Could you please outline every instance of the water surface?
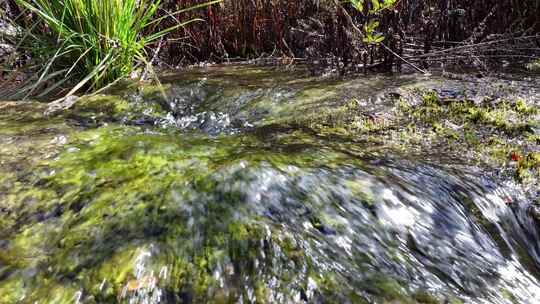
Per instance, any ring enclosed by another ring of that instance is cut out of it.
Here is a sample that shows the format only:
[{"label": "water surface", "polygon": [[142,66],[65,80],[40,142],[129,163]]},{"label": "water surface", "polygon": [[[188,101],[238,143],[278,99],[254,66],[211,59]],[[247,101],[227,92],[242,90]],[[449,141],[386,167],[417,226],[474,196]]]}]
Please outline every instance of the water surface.
[{"label": "water surface", "polygon": [[431,88],[455,98],[505,94],[525,96],[534,103],[539,93],[524,82],[517,85],[505,80],[491,84],[489,93],[482,84],[416,76],[375,76],[345,80],[311,78],[299,72],[277,72],[269,68],[231,67],[196,71],[164,77],[166,98],[152,87],[130,87],[82,100],[75,108],[50,118],[43,115],[47,105],[35,102],[0,102],[0,303],[538,303],[540,299],[540,238],[537,223],[529,210],[533,204],[530,191],[508,177],[496,174],[492,167],[468,161],[451,148],[401,149],[377,136],[363,136],[340,132],[339,122],[350,125],[358,122],[353,117],[374,119],[392,112],[406,91],[417,87]]}]

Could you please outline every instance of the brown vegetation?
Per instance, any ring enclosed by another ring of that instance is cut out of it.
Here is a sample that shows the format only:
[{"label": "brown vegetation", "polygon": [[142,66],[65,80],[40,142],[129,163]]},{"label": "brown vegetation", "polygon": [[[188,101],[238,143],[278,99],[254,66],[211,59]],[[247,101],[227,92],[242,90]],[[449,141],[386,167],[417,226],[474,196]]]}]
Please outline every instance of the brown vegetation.
[{"label": "brown vegetation", "polygon": [[[348,4],[333,0],[226,0],[222,3],[196,12],[190,12],[188,17],[199,16],[208,21],[178,31],[167,42],[167,52],[163,53],[165,61],[173,65],[206,61],[218,62],[250,59],[270,56],[307,59],[346,64],[352,63],[389,69],[404,62],[398,55],[408,57],[407,61],[416,59],[421,54],[421,62],[427,64],[431,60],[441,60],[440,54],[433,56],[424,55],[445,48],[461,47],[450,56],[447,52],[443,58],[455,61],[481,57],[485,59],[505,57],[518,60],[540,55],[540,39],[537,35],[540,31],[540,0],[517,1],[513,0],[399,0],[394,10],[388,11],[377,17],[381,22],[380,28],[387,38],[382,45],[375,46],[366,44],[358,37],[357,29],[368,18],[361,12],[356,11]],[[168,11],[204,2],[204,0],[168,0],[163,7]],[[471,49],[463,46],[487,43],[487,47],[482,48],[483,52],[471,57]]]},{"label": "brown vegetation", "polygon": [[[398,0],[393,10],[368,16],[369,3],[361,13],[342,0],[225,0],[221,3],[165,19],[161,27],[166,28],[179,21],[199,17],[205,21],[181,28],[154,44],[155,48],[160,50],[161,63],[174,66],[205,62],[225,62],[272,58],[276,62],[290,62],[294,60],[308,60],[316,66],[349,67],[355,69],[377,68],[383,70],[398,69],[406,62],[425,68],[431,64],[443,61],[462,64],[500,65],[501,59],[508,61],[525,62],[540,56],[540,0]],[[383,43],[376,45],[363,42],[361,26],[367,21],[375,18],[380,21],[379,29],[385,37]],[[162,16],[180,9],[207,2],[209,0],[163,0],[160,12]],[[15,0],[0,1],[0,8],[13,18],[21,15]],[[24,14],[19,20],[29,20]]]}]

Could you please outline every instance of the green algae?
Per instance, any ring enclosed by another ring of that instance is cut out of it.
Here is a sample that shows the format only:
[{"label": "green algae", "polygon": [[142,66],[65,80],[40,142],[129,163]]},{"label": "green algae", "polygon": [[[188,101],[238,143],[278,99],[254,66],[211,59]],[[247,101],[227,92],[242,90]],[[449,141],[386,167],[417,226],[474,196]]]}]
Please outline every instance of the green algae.
[{"label": "green algae", "polygon": [[[534,153],[539,141],[534,130],[539,128],[538,107],[520,98],[511,99],[511,91],[509,97],[495,100],[486,97],[482,102],[474,102],[465,98],[452,98],[440,97],[436,91],[428,89],[420,85],[415,85],[404,91],[404,95],[393,100],[392,116],[379,119],[364,115],[362,107],[357,99],[353,99],[336,106],[323,106],[317,113],[308,113],[289,119],[288,123],[309,128],[319,135],[330,138],[340,138],[353,141],[367,141],[397,151],[420,151],[429,147],[446,146],[454,155],[467,155],[464,160],[496,166],[512,166],[517,181],[535,184],[538,180],[535,164],[524,161],[530,153]],[[410,95],[421,102],[415,104],[405,100],[403,96],[410,100]],[[512,159],[514,154],[523,156],[520,161]]]},{"label": "green algae", "polygon": [[[417,290],[411,293],[406,291],[400,282],[388,276],[378,275],[380,276],[372,276],[363,282],[363,288],[370,291],[374,296],[369,303],[375,302],[376,303],[389,303],[412,304],[416,303],[433,304],[445,303],[449,299],[441,300],[439,299],[427,291],[423,290]],[[452,298],[451,294],[449,297]]]},{"label": "green algae", "polygon": [[[273,150],[268,148],[277,144],[259,141],[257,134],[209,139],[200,135],[186,136],[180,142],[174,133],[162,132],[148,133],[138,127],[107,126],[77,133],[68,147],[53,160],[47,160],[41,165],[46,174],[36,174],[33,190],[15,189],[11,193],[14,203],[27,195],[42,197],[29,204],[21,206],[15,212],[19,222],[11,228],[11,242],[7,251],[2,251],[3,261],[10,266],[11,279],[0,285],[0,291],[12,297],[24,296],[29,302],[39,300],[69,302],[81,292],[89,302],[108,303],[123,301],[144,291],[149,282],[157,282],[152,292],[158,289],[173,297],[188,295],[195,302],[229,302],[241,296],[248,297],[247,289],[253,289],[255,302],[268,303],[277,292],[291,299],[296,296],[291,291],[305,288],[308,276],[300,270],[308,268],[319,275],[317,294],[324,299],[335,298],[337,303],[342,302],[344,295],[359,302],[368,302],[363,297],[347,291],[350,287],[339,278],[318,269],[295,239],[261,218],[238,220],[232,210],[241,210],[242,193],[233,189],[219,190],[223,178],[244,179],[243,171],[219,173],[220,168],[253,167],[270,165],[286,173],[288,167],[318,168],[329,162],[338,163],[346,158],[344,154],[326,151],[304,153],[317,147],[317,141],[313,139],[299,150]],[[322,213],[314,223],[338,231],[343,228],[339,218]],[[246,278],[224,289],[214,275],[217,271],[228,277],[241,272]],[[367,189],[371,185],[358,181],[350,188],[369,203],[372,199]],[[297,130],[273,139],[284,144],[309,136]],[[36,269],[38,275],[21,287],[18,273],[30,267]],[[293,267],[261,275],[262,269],[272,269],[274,259]],[[371,293],[389,293],[384,299],[396,298],[392,291],[395,286],[382,284]],[[138,264],[146,252],[151,252],[143,274],[137,274]],[[50,209],[58,211],[45,218],[23,217],[24,214],[41,214]],[[192,227],[199,227],[204,243],[197,243]],[[205,206],[202,218],[193,212],[186,214],[186,210],[197,210],[198,206]],[[273,277],[281,282],[281,289],[270,288]],[[215,204],[211,201],[216,195],[227,203]],[[165,265],[168,273],[167,277],[157,277]],[[190,226],[190,217],[197,223]],[[39,268],[43,263],[48,265],[45,269]],[[193,202],[195,192],[200,196]]]},{"label": "green algae", "polygon": [[[49,266],[44,270],[39,270],[40,275],[20,292],[28,299],[48,299],[65,303],[74,296],[70,287],[61,292],[62,281],[68,277],[88,296],[99,302],[114,302],[128,285],[140,280],[133,275],[134,261],[148,240],[152,240],[167,253],[161,253],[155,258],[164,260],[154,265],[172,265],[169,271],[174,274],[174,281],[160,281],[160,287],[177,294],[187,289],[195,300],[205,302],[219,294],[218,282],[212,276],[213,271],[228,259],[240,269],[252,269],[251,261],[257,258],[264,233],[261,226],[229,220],[230,205],[221,206],[209,203],[205,218],[200,224],[208,238],[200,248],[186,248],[177,242],[189,237],[189,229],[184,224],[186,220],[179,212],[193,193],[214,193],[217,183],[209,175],[216,169],[230,163],[230,155],[242,154],[242,146],[249,142],[255,147],[257,140],[242,137],[238,139],[222,138],[212,141],[196,136],[179,142],[173,134],[146,134],[136,127],[132,128],[110,126],[77,133],[69,147],[55,159],[42,164],[43,170],[53,174],[36,174],[33,190],[13,189],[10,195],[15,203],[25,197],[38,197],[33,203],[20,206],[14,211],[20,222],[11,225],[11,242],[7,251],[2,251],[3,259],[15,273],[20,269],[36,266],[46,262]],[[307,157],[302,153],[284,155],[264,149],[257,156],[251,148],[244,160],[254,163],[268,162],[284,168],[292,164],[317,167],[316,155]],[[65,299],[45,294],[46,290],[39,282],[50,281],[59,294],[66,294]],[[287,258],[299,262],[304,259],[301,250],[292,248],[283,250]],[[258,281],[243,282],[253,287],[261,298],[267,292],[266,283]],[[238,204],[242,199],[232,190],[223,197],[232,204]],[[31,217],[45,213],[49,210],[59,210],[49,217]],[[166,248],[183,248],[195,256]],[[3,293],[17,282],[1,286]],[[104,244],[127,244],[120,247]]]},{"label": "green algae", "polygon": [[145,99],[130,100],[119,95],[105,95],[102,94],[79,98],[73,107],[61,115],[80,124],[87,125],[101,125],[105,123],[116,122],[131,123],[141,121],[147,121],[152,123],[156,120],[162,119],[166,116],[167,112],[163,107],[159,100]]},{"label": "green algae", "polygon": [[341,136],[351,139],[366,139],[370,141],[380,141],[394,149],[405,150],[414,149],[414,145],[430,143],[437,146],[436,142],[447,142],[459,147],[459,143],[465,143],[470,150],[481,153],[480,149],[490,151],[488,155],[493,155],[493,160],[498,163],[505,163],[510,154],[498,153],[500,144],[492,143],[489,139],[494,132],[504,132],[506,145],[516,148],[509,139],[524,139],[532,143],[536,143],[536,137],[531,131],[539,123],[535,120],[536,108],[526,104],[521,100],[517,100],[513,105],[509,103],[502,103],[498,105],[477,105],[466,100],[456,100],[440,99],[435,91],[415,88],[411,91],[421,99],[420,105],[411,106],[402,99],[398,99],[395,104],[395,116],[388,119],[376,119],[363,117],[358,104],[355,100],[330,110],[323,109],[318,115],[307,115],[302,119],[295,119],[296,124],[308,126],[316,132],[330,137]]},{"label": "green algae", "polygon": [[529,153],[519,158],[517,165],[516,177],[522,181],[534,179],[540,179],[540,153],[536,152],[529,152]]},{"label": "green algae", "polygon": [[512,160],[513,155],[529,155],[531,147],[526,143],[537,144],[536,136],[532,130],[538,126],[537,113],[537,108],[521,99],[517,99],[512,103],[502,99],[493,104],[488,98],[484,103],[478,104],[467,100],[439,98],[435,91],[429,90],[416,89],[412,91],[414,95],[419,96],[422,103],[412,106],[403,100],[397,102],[398,116],[395,120],[403,124],[415,125],[415,128],[400,132],[399,138],[405,150],[412,148],[411,145],[418,144],[424,144],[427,138],[432,146],[444,141],[451,145],[456,153],[468,155],[475,154],[489,156],[485,160],[496,165],[515,165],[516,178],[521,181],[535,181],[530,178],[532,169],[536,168],[535,160],[527,161],[535,158],[530,156],[521,158],[519,162]]},{"label": "green algae", "polygon": [[0,294],[0,303],[16,303],[21,301],[22,298],[23,300],[25,295],[24,292],[24,282],[20,277],[19,279],[15,279],[3,280],[0,284],[0,290],[3,290],[2,294]]},{"label": "green algae", "polygon": [[[346,222],[340,214],[314,208],[306,219],[315,229],[309,232],[291,231],[260,216],[245,216],[245,192],[241,191],[254,177],[247,168],[264,171],[270,168],[291,178],[314,169],[335,170],[348,165],[363,169],[365,155],[381,156],[371,151],[386,148],[409,151],[429,142],[452,143],[473,153],[488,153],[492,159],[509,165],[512,151],[524,154],[516,163],[519,179],[529,178],[524,172],[534,172],[538,167],[537,155],[510,141],[510,137],[526,138],[534,144],[534,135],[515,118],[534,120],[535,108],[522,101],[497,105],[477,104],[464,100],[441,99],[434,91],[416,90],[422,103],[412,105],[400,99],[394,100],[397,114],[388,121],[366,116],[359,100],[331,93],[344,87],[324,80],[301,92],[285,96],[281,105],[264,96],[245,106],[241,111],[264,111],[259,126],[241,135],[208,137],[197,132],[180,134],[176,131],[111,125],[104,126],[103,122],[129,122],[145,115],[144,109],[151,109],[153,118],[165,116],[157,91],[150,88],[144,93],[149,104],[135,102],[124,97],[96,96],[82,100],[66,117],[94,122],[99,128],[70,132],[65,144],[53,144],[51,156],[22,165],[17,173],[1,176],[3,207],[10,209],[9,217],[0,217],[2,237],[10,240],[8,247],[0,249],[0,273],[9,278],[0,282],[0,301],[12,302],[24,297],[25,301],[72,302],[80,292],[88,303],[108,303],[125,302],[145,292],[164,294],[170,302],[231,303],[242,297],[256,303],[271,303],[278,295],[290,301],[298,297],[297,291],[309,292],[311,280],[315,282],[314,298],[326,303],[443,303],[437,297],[424,290],[409,290],[407,284],[385,275],[352,282],[338,272],[320,268],[304,242],[308,236],[343,232]],[[378,202],[373,183],[367,179],[348,179],[343,186],[361,207],[374,208]],[[241,77],[247,86],[273,88],[271,75],[256,69]],[[242,88],[232,88],[225,93],[210,90],[200,109],[209,108],[219,95],[234,99],[242,95]],[[8,136],[27,134],[29,139],[35,138],[32,128],[11,120]],[[307,206],[317,206],[316,199],[299,193]],[[31,114],[24,122],[43,123],[40,114]],[[364,253],[353,257],[360,266],[370,261]],[[38,150],[58,134],[54,131],[44,136]],[[37,275],[28,280],[24,273],[30,268]],[[285,99],[302,96],[298,103],[287,103]],[[313,107],[321,102],[325,105],[321,111]],[[214,109],[227,109],[227,105],[213,105]],[[19,160],[10,154],[10,166]],[[234,75],[225,73],[230,82],[234,83]],[[250,78],[262,82],[254,85]],[[460,300],[449,295],[451,302]],[[290,81],[291,86],[304,85]]]},{"label": "green algae", "polygon": [[73,108],[74,112],[91,112],[96,114],[100,114],[109,116],[113,116],[121,114],[128,110],[129,106],[128,102],[120,98],[114,98],[110,96],[96,95],[97,96],[85,97],[78,100],[75,104]]},{"label": "green algae", "polygon": [[372,185],[371,181],[367,180],[356,180],[352,181],[347,181],[347,185],[355,197],[359,197],[363,203],[369,206],[373,206],[375,202],[375,195],[372,190]]}]

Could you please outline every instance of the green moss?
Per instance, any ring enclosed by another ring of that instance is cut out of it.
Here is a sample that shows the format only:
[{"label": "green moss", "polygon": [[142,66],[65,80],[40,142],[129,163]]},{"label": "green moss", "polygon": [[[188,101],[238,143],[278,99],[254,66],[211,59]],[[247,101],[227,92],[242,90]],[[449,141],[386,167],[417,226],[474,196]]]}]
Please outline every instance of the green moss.
[{"label": "green moss", "polygon": [[[234,190],[223,192],[216,187],[224,177],[215,174],[217,168],[232,166],[237,162],[231,155],[235,155],[256,166],[264,161],[284,170],[290,165],[315,166],[323,160],[317,154],[305,156],[302,150],[292,153],[262,149],[258,154],[255,147],[244,154],[244,145],[252,146],[258,141],[252,137],[229,137],[209,140],[203,137],[187,137],[179,142],[175,134],[161,133],[147,134],[136,128],[110,126],[79,133],[67,149],[53,161],[45,161],[47,169],[54,173],[41,178],[35,189],[40,189],[37,194],[50,196],[48,204],[61,206],[62,212],[51,225],[59,228],[55,231],[32,224],[40,233],[19,231],[15,237],[21,240],[6,259],[11,260],[14,268],[31,267],[28,261],[17,262],[10,257],[20,252],[31,252],[36,249],[46,249],[48,270],[40,275],[57,285],[61,285],[57,278],[67,277],[78,284],[85,295],[94,297],[98,302],[112,302],[127,285],[136,286],[139,279],[134,276],[134,261],[147,241],[152,240],[159,246],[159,254],[152,258],[147,270],[159,273],[159,265],[170,265],[169,270],[174,280],[160,282],[160,288],[190,293],[197,302],[207,302],[224,296],[213,274],[217,269],[230,268],[229,264],[236,265],[234,269],[248,275],[255,271],[253,261],[261,259],[262,246],[266,231],[263,226],[240,222],[233,219],[234,206],[244,200]],[[205,206],[204,218],[193,217],[206,242],[195,247],[186,247],[193,233],[181,211],[185,207],[194,208],[198,205]],[[284,258],[300,265],[307,259],[301,248],[286,241],[275,244],[283,248]],[[253,287],[259,298],[265,298],[265,281],[244,283]],[[210,201],[198,200],[194,207],[190,201],[194,192],[208,197]],[[283,274],[283,282],[292,282],[296,274],[292,270]],[[31,263],[41,262],[42,251],[38,251]],[[42,209],[29,206],[21,209],[20,213]],[[217,205],[212,201],[214,195],[225,201]],[[34,291],[38,281],[27,286]],[[15,201],[25,194],[16,195]],[[291,139],[279,138],[284,142]],[[239,174],[238,179],[246,178]]]},{"label": "green moss", "polygon": [[128,102],[120,97],[104,95],[98,95],[94,96],[88,97],[83,97],[78,100],[75,104],[73,110],[76,112],[88,112],[96,114],[103,114],[111,116],[117,115],[122,113],[128,110],[129,106]]},{"label": "green moss", "polygon": [[157,98],[162,98],[165,93],[171,89],[172,85],[169,83],[162,84],[158,85],[152,84],[145,84],[141,85],[140,83],[136,83],[136,90],[137,88],[139,94],[142,96],[143,100],[151,100]]},{"label": "green moss", "polygon": [[[513,104],[503,100],[494,102],[490,100],[477,104],[467,100],[441,100],[434,91],[415,88],[412,92],[422,100],[420,104],[412,106],[403,99],[397,101],[396,106],[399,116],[395,119],[401,126],[399,131],[394,132],[390,141],[394,146],[406,151],[409,151],[419,145],[432,147],[448,141],[453,145],[450,150],[462,155],[482,155],[482,160],[494,165],[515,165],[511,161],[511,154],[515,151],[521,154],[527,154],[530,149],[527,145],[528,143],[537,144],[537,137],[532,133],[539,123],[534,119],[537,111],[533,106],[529,106],[522,100],[518,100]],[[533,182],[536,178],[534,171],[527,164],[514,167],[517,180]]]},{"label": "green moss", "polygon": [[505,299],[509,300],[510,302],[514,304],[518,304],[520,301],[507,289],[505,288],[501,290],[501,293]]},{"label": "green moss", "polygon": [[473,131],[471,130],[469,130],[464,132],[464,139],[469,145],[476,146],[480,145],[480,139],[478,135]]},{"label": "green moss", "polygon": [[351,181],[347,181],[346,185],[353,194],[353,195],[357,197],[365,204],[369,206],[373,206],[375,202],[375,196],[372,189],[373,186],[370,180],[353,180]]},{"label": "green moss", "polygon": [[425,291],[418,291],[414,293],[413,298],[417,303],[428,304],[438,304],[443,303],[429,293]]},{"label": "green moss", "polygon": [[255,296],[256,300],[255,303],[257,304],[261,304],[270,302],[269,297],[269,295],[271,292],[264,282],[257,281],[255,285]]},{"label": "green moss", "polygon": [[353,99],[341,105],[333,108],[325,107],[315,112],[310,113],[306,113],[303,115],[294,116],[292,122],[301,125],[306,125],[311,127],[320,129],[323,128],[337,128],[346,126],[359,114],[359,104],[357,100]]},{"label": "green moss", "polygon": [[345,302],[360,303],[368,303],[368,301],[362,297],[357,294],[354,290],[344,294],[345,287],[348,283],[342,281],[336,273],[330,272],[319,272],[315,273],[311,273],[308,278],[316,283],[316,293],[320,295],[325,299],[325,303],[329,303],[336,304]]},{"label": "green moss", "polygon": [[[512,150],[527,156],[515,164],[521,172],[535,173],[539,157],[509,139],[531,137],[529,133],[516,127],[515,118],[532,119],[528,108],[500,103],[500,107],[455,100],[443,100],[433,91],[420,93],[421,103],[412,107],[402,99],[396,103],[396,116],[382,121],[364,116],[359,100],[350,97],[343,103],[333,100],[319,107],[320,100],[340,98],[327,90],[343,89],[331,83],[317,83],[304,94],[305,100],[288,103],[287,97],[271,102],[264,97],[241,110],[266,109],[270,121],[287,121],[287,124],[266,125],[239,135],[208,137],[195,133],[182,133],[146,128],[111,125],[83,131],[70,129],[66,144],[52,147],[50,156],[26,162],[29,146],[35,143],[38,157],[58,133],[53,131],[37,140],[35,134],[52,127],[37,114],[25,116],[25,122],[35,121],[31,126],[23,126],[14,119],[0,120],[0,128],[6,127],[4,135],[30,138],[27,143],[18,147],[0,148],[2,159],[10,160],[0,171],[0,206],[9,210],[11,216],[0,218],[0,237],[11,240],[5,250],[0,250],[0,271],[11,275],[0,283],[0,301],[11,302],[25,294],[27,299],[54,302],[70,302],[77,291],[82,291],[87,301],[99,303],[117,302],[127,286],[132,297],[145,283],[145,277],[156,276],[167,266],[168,279],[160,278],[157,285],[165,294],[190,298],[196,303],[225,303],[237,301],[240,296],[247,300],[248,289],[263,304],[276,296],[290,302],[299,290],[307,290],[309,277],[316,282],[315,301],[342,303],[348,302],[437,303],[437,298],[425,292],[407,290],[407,284],[383,275],[358,282],[322,266],[313,256],[313,229],[296,229],[266,216],[258,216],[248,213],[244,188],[267,170],[291,180],[315,170],[336,170],[346,166],[363,169],[366,156],[380,158],[389,152],[403,150],[410,154],[422,149],[431,152],[438,144],[463,157],[464,163],[480,154],[508,166]],[[96,96],[80,102],[72,112],[96,121],[121,121],[135,118],[149,108],[158,117],[163,113],[157,101],[148,105],[109,96]],[[340,233],[348,224],[342,214],[324,211],[308,199],[302,199],[309,214],[304,218],[323,233]],[[365,208],[372,208],[376,202],[375,185],[368,179],[352,179],[343,184],[341,189]],[[143,251],[151,252],[142,275],[136,275],[137,260]],[[252,76],[269,88],[276,85],[254,70],[249,77],[241,74],[248,86]],[[368,254],[358,253],[353,257],[355,265],[369,265]],[[21,284],[24,272],[30,269],[35,272],[34,278]],[[237,99],[239,91],[228,91],[229,97]],[[256,213],[266,206],[263,198]],[[287,111],[300,114],[294,120]],[[391,258],[398,262],[398,256],[391,251]],[[279,280],[279,288],[271,284]],[[377,177],[377,170],[369,169]]]},{"label": "green moss", "polygon": [[530,115],[537,114],[538,110],[536,107],[528,105],[524,100],[520,99],[518,99],[515,104],[515,111],[523,115]]},{"label": "green moss", "polygon": [[456,297],[452,296],[450,298],[449,296],[448,303],[451,304],[465,304],[463,303],[465,302],[460,299]]},{"label": "green moss", "polygon": [[243,241],[248,240],[248,239],[250,235],[248,231],[248,227],[244,224],[238,222],[234,222],[229,225],[229,232],[233,240],[238,241]]},{"label": "green moss", "polygon": [[426,91],[421,91],[421,98],[423,106],[431,107],[435,107],[439,106],[440,101],[438,95],[435,91],[429,90],[424,90]]},{"label": "green moss", "polygon": [[394,279],[390,277],[386,277],[382,275],[377,275],[370,278],[362,283],[366,291],[374,296],[378,301],[395,301],[398,303],[413,303],[413,300],[408,297],[406,292],[402,286]]},{"label": "green moss", "polygon": [[0,303],[17,303],[23,299],[27,292],[25,288],[24,282],[22,278],[14,278],[0,281]]},{"label": "green moss", "polygon": [[[41,276],[23,279],[19,278],[11,278],[0,282],[0,299],[1,303],[34,303],[42,301],[48,303],[73,303],[78,294],[77,287],[69,284],[59,284],[53,280],[50,280]],[[39,288],[34,289],[30,285],[33,284],[39,280]]]},{"label": "green moss", "polygon": [[519,159],[517,166],[516,176],[519,180],[523,181],[535,178],[540,178],[540,153],[535,152],[531,152],[524,156]]},{"label": "green moss", "polygon": [[459,139],[460,138],[460,134],[450,128],[445,127],[438,123],[434,123],[433,128],[435,133],[440,136],[454,141]]},{"label": "green moss", "polygon": [[88,124],[101,124],[111,122],[135,122],[138,120],[152,120],[164,118],[167,114],[160,104],[160,101],[151,99],[138,101],[130,101],[117,95],[97,95],[93,96],[80,98],[76,103],[74,107],[63,115],[68,118]]},{"label": "green moss", "polygon": [[485,152],[487,152],[491,159],[499,165],[503,165],[508,163],[511,152],[515,150],[515,147],[506,143],[506,142],[502,140],[497,137],[492,137],[488,140],[488,144],[485,148]]},{"label": "green moss", "polygon": [[540,135],[534,134],[535,135],[531,134],[532,135],[527,136],[527,140],[531,143],[533,144],[540,145]]},{"label": "green moss", "polygon": [[519,136],[527,134],[531,128],[531,122],[527,122],[528,117],[533,114],[528,108],[524,108],[525,106],[519,106],[519,101],[513,109],[508,103],[503,102],[498,104],[495,108],[491,108],[488,106],[480,106],[467,102],[455,102],[450,105],[447,117],[454,121],[464,123],[469,123],[477,128],[487,127],[491,126],[512,136]]}]

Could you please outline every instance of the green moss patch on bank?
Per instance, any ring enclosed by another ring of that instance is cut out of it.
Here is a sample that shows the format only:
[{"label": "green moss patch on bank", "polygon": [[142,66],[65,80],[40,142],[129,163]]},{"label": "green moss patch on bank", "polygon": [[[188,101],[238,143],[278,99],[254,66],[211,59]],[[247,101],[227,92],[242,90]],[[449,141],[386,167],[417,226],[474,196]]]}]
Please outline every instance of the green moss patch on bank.
[{"label": "green moss patch on bank", "polygon": [[316,133],[329,138],[344,138],[355,141],[368,141],[372,143],[379,143],[379,147],[411,152],[431,151],[437,153],[442,152],[462,158],[463,163],[510,167],[518,181],[531,184],[537,183],[540,179],[540,166],[538,162],[540,119],[540,111],[537,105],[519,98],[511,99],[495,99],[487,98],[480,103],[465,99],[440,97],[436,91],[419,87],[401,90],[400,95],[394,93],[392,107],[385,113],[372,115],[364,113],[358,100],[353,99],[336,108],[324,108],[316,114],[311,114],[292,119],[290,123],[308,127]]}]

